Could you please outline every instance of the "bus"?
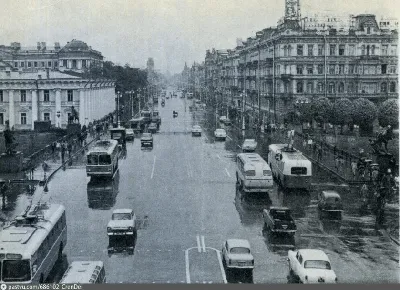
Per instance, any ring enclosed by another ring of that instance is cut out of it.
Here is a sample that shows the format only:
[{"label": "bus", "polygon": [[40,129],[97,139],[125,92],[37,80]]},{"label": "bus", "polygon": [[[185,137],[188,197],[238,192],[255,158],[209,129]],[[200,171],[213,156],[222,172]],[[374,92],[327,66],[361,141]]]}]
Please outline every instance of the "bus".
[{"label": "bus", "polygon": [[90,150],[87,154],[87,159],[86,170],[87,176],[92,177],[105,177],[112,178],[118,169],[118,160],[119,152],[118,141],[114,140],[98,140],[95,144]]},{"label": "bus", "polygon": [[143,117],[144,122],[146,123],[150,123],[151,121],[151,114],[150,110],[145,109],[141,111],[140,116]]},{"label": "bus", "polygon": [[283,188],[296,189],[306,189],[308,190],[311,184],[312,170],[312,163],[299,151],[292,147],[290,149],[287,144],[272,144],[269,146],[268,157],[268,162],[274,176]]},{"label": "bus", "polygon": [[44,283],[56,262],[62,260],[62,253],[67,241],[67,232],[66,215],[64,206],[57,204],[39,203],[34,205],[28,206],[24,213],[18,216],[0,232],[0,283]]},{"label": "bus", "polygon": [[102,261],[73,261],[70,265],[64,274],[61,280],[60,279],[60,284],[75,284],[73,283],[82,284],[99,284],[106,283],[106,277],[104,265]]},{"label": "bus", "polygon": [[237,155],[236,180],[239,188],[248,193],[253,192],[270,192],[273,188],[273,180],[271,170],[267,163],[259,154],[255,153],[241,153]]}]

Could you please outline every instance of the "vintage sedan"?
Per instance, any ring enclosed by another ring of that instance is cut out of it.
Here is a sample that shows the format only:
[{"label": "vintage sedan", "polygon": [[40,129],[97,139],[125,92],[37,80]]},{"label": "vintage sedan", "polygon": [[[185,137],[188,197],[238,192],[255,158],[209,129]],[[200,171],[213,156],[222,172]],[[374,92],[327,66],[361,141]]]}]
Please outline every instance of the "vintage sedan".
[{"label": "vintage sedan", "polygon": [[143,133],[141,139],[141,146],[143,147],[148,146],[153,147],[153,137],[151,133]]},{"label": "vintage sedan", "polygon": [[242,151],[245,152],[253,152],[255,151],[257,147],[257,143],[255,139],[245,139],[242,145]]},{"label": "vintage sedan", "polygon": [[343,207],[340,195],[335,191],[331,190],[327,190],[320,192],[318,195],[318,207],[321,219],[322,218],[332,218],[340,220],[342,216]]},{"label": "vintage sedan", "polygon": [[302,249],[295,251],[289,250],[287,259],[289,264],[289,268],[290,274],[295,278],[301,283],[337,283],[338,279],[334,271],[332,270],[330,261],[328,257],[322,250],[310,249]]},{"label": "vintage sedan", "polygon": [[222,256],[222,261],[225,269],[228,270],[234,270],[234,269],[243,271],[252,272],[254,268],[254,258],[251,252],[250,244],[247,240],[241,239],[228,239],[224,244],[221,252]]},{"label": "vintage sedan", "polygon": [[192,136],[201,136],[202,132],[202,130],[200,126],[198,125],[194,125],[192,128]]},{"label": "vintage sedan", "polygon": [[109,222],[107,226],[107,232],[108,236],[131,235],[135,235],[136,233],[136,216],[133,211],[132,209],[115,209],[112,214],[111,220]]},{"label": "vintage sedan", "polygon": [[157,132],[158,128],[157,124],[152,122],[148,127],[148,130],[151,134],[152,132],[152,134]]},{"label": "vintage sedan", "polygon": [[226,131],[223,129],[216,129],[214,132],[215,139],[220,139],[225,141],[227,136]]},{"label": "vintage sedan", "polygon": [[134,130],[129,128],[130,129],[126,129],[126,140],[134,140]]}]

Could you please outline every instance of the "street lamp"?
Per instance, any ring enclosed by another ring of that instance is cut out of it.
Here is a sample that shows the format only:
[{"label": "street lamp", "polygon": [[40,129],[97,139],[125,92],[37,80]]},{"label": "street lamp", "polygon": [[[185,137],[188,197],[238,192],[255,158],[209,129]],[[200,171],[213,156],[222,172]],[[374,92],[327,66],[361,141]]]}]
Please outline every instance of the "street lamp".
[{"label": "street lamp", "polygon": [[119,129],[120,125],[120,104],[119,106],[120,102],[119,100],[120,98],[120,91],[118,91],[117,94],[117,124]]}]

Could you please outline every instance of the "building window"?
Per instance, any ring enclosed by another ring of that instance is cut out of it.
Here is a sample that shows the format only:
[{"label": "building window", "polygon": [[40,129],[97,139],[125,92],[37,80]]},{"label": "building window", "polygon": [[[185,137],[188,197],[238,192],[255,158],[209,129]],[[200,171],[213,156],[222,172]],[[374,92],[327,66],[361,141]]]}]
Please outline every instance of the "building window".
[{"label": "building window", "polygon": [[329,64],[329,74],[335,74],[335,65],[331,64],[330,66]]},{"label": "building window", "polygon": [[73,90],[67,90],[67,98],[68,102],[73,102]]},{"label": "building window", "polygon": [[349,72],[347,73],[351,74],[354,74],[355,70],[355,65],[354,64],[350,64],[349,67]]},{"label": "building window", "polygon": [[328,89],[328,93],[332,94],[335,93],[335,85],[332,81],[331,83],[329,83]]},{"label": "building window", "polygon": [[308,56],[313,56],[313,49],[314,45],[312,44],[308,44]]},{"label": "building window", "polygon": [[392,45],[391,48],[391,55],[397,55],[397,45]]},{"label": "building window", "polygon": [[350,93],[354,92],[354,83],[352,82],[350,82],[348,86],[348,92]]},{"label": "building window", "polygon": [[367,27],[367,34],[370,34],[371,32],[371,28],[369,27]]},{"label": "building window", "polygon": [[388,55],[388,45],[382,45],[382,52],[381,50],[382,55]]},{"label": "building window", "polygon": [[303,45],[297,45],[297,55],[299,56],[303,56]]},{"label": "building window", "polygon": [[67,60],[63,60],[63,67],[67,67]]},{"label": "building window", "polygon": [[365,45],[362,45],[361,50],[361,55],[365,55]]},{"label": "building window", "polygon": [[56,68],[58,65],[58,61],[54,61],[54,67]]},{"label": "building window", "polygon": [[381,67],[381,74],[386,74],[387,72],[387,64],[382,64]]},{"label": "building window", "polygon": [[38,62],[34,61],[34,67],[37,68],[38,66]]},{"label": "building window", "polygon": [[4,91],[0,90],[0,102],[4,102],[3,97],[3,92]]},{"label": "building window", "polygon": [[320,44],[318,46],[318,55],[321,56],[323,55],[324,49],[324,45]]},{"label": "building window", "polygon": [[0,125],[4,125],[4,117],[3,113],[0,113]]},{"label": "building window", "polygon": [[367,47],[367,56],[371,55],[370,54],[370,45],[367,45],[366,49]]},{"label": "building window", "polygon": [[297,74],[302,75],[303,73],[303,66],[301,65],[297,65],[296,69],[297,73]]},{"label": "building window", "polygon": [[31,68],[32,66],[32,62],[28,62],[27,64],[28,68]]},{"label": "building window", "polygon": [[313,83],[312,82],[308,82],[307,85],[307,93],[312,94],[313,92]]},{"label": "building window", "polygon": [[375,55],[375,45],[372,45],[371,50],[371,55]]},{"label": "building window", "polygon": [[396,74],[396,66],[390,66],[389,69],[389,73],[392,74]]},{"label": "building window", "polygon": [[386,93],[387,91],[387,83],[385,82],[384,81],[381,85],[381,93]]},{"label": "building window", "polygon": [[339,55],[341,56],[345,55],[345,45],[339,45]]},{"label": "building window", "polygon": [[303,83],[302,81],[298,81],[297,84],[296,89],[297,93],[303,93]]},{"label": "building window", "polygon": [[340,93],[344,93],[344,83],[342,82],[340,82],[338,88],[338,92]]},{"label": "building window", "polygon": [[324,65],[323,64],[319,64],[318,67],[318,74],[323,74],[324,72]]},{"label": "building window", "polygon": [[50,113],[49,112],[45,112],[43,115],[43,120],[46,121],[50,121]]},{"label": "building window", "polygon": [[50,61],[48,61],[48,67],[51,68],[52,64],[52,62]]},{"label": "building window", "polygon": [[23,62],[21,62],[20,65],[20,67],[24,67],[25,63]]},{"label": "building window", "polygon": [[313,74],[313,65],[307,65],[307,74]]},{"label": "building window", "polygon": [[349,45],[349,55],[353,55],[351,56],[355,55],[355,45]]},{"label": "building window", "polygon": [[50,101],[50,97],[49,90],[44,90],[44,102],[49,102]]},{"label": "building window", "polygon": [[339,67],[339,74],[344,74],[344,64],[340,64]]},{"label": "building window", "polygon": [[330,47],[330,54],[331,56],[336,55],[336,45],[335,44],[331,44]]},{"label": "building window", "polygon": [[21,102],[25,103],[26,101],[26,90],[21,90],[20,92],[21,98]]},{"label": "building window", "polygon": [[43,60],[41,63],[41,67],[45,67],[45,62]]},{"label": "building window", "polygon": [[290,44],[288,47],[288,56],[291,56],[292,54],[292,47]]},{"label": "building window", "polygon": [[390,92],[394,93],[395,91],[396,93],[396,83],[395,82],[391,82],[390,85],[389,89],[390,87]]},{"label": "building window", "polygon": [[77,60],[72,60],[72,68],[76,69],[77,67]]},{"label": "building window", "polygon": [[317,86],[318,93],[322,93],[324,90],[324,84],[321,82],[319,82]]},{"label": "building window", "polygon": [[[82,68],[86,68],[86,60],[82,60]],[[287,54],[287,52],[285,51],[286,52],[285,57]]]},{"label": "building window", "polygon": [[22,113],[20,114],[21,118],[20,120],[22,125],[28,124],[27,123],[27,118],[26,113]]}]

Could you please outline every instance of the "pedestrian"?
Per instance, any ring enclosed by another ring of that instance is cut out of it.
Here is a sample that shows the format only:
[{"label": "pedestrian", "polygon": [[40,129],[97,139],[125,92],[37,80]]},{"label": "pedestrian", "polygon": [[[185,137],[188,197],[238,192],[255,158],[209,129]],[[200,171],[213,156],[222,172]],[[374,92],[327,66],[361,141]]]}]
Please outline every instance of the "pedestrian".
[{"label": "pedestrian", "polygon": [[315,155],[317,148],[317,142],[314,142],[313,145],[313,154]]},{"label": "pedestrian", "polygon": [[73,147],[71,142],[69,142],[67,146],[67,147],[69,158],[71,158],[71,155]]},{"label": "pedestrian", "polygon": [[351,167],[353,175],[353,179],[357,178],[356,177],[357,169],[357,162],[354,160],[352,160],[351,163]]},{"label": "pedestrian", "polygon": [[333,152],[334,156],[336,156],[337,148],[336,143],[333,148]]},{"label": "pedestrian", "polygon": [[339,156],[335,156],[335,167],[337,172],[338,172],[339,166]]},{"label": "pedestrian", "polygon": [[318,152],[317,150],[318,156],[317,154],[318,160],[319,161],[323,160],[322,159],[322,152],[323,154],[322,150],[322,146],[320,146],[322,145],[318,146]]},{"label": "pedestrian", "polygon": [[61,159],[63,163],[64,161],[66,148],[64,143],[63,143],[59,146],[61,146]]},{"label": "pedestrian", "polygon": [[394,176],[396,173],[396,168],[397,170],[396,162],[396,158],[393,156],[390,160],[388,165],[389,165],[390,170],[391,168],[391,172]]},{"label": "pedestrian", "polygon": [[310,151],[312,148],[313,141],[311,137],[310,138],[309,136],[308,141],[307,143]]}]

